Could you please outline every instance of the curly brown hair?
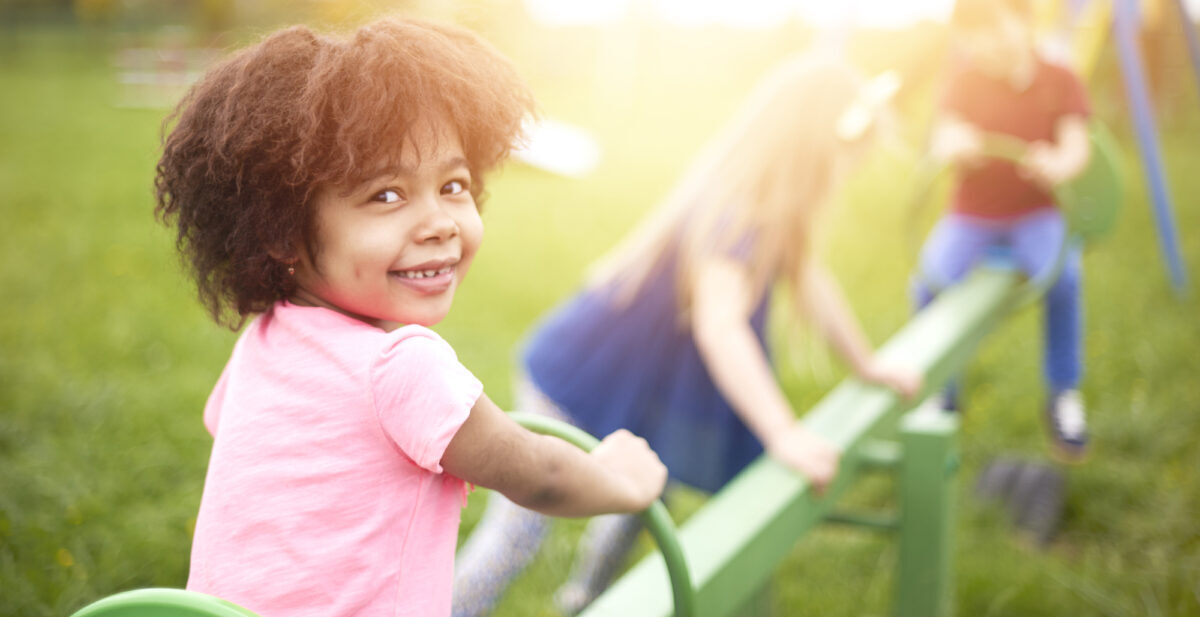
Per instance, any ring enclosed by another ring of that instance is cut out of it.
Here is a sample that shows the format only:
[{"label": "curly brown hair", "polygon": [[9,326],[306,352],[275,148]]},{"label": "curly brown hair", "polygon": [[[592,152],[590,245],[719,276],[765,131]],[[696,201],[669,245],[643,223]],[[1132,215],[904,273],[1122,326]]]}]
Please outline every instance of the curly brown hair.
[{"label": "curly brown hair", "polygon": [[155,172],[156,214],[164,223],[177,225],[177,246],[197,283],[200,299],[218,323],[237,330],[250,314],[261,313],[296,290],[280,257],[301,246],[311,255],[316,252],[314,195],[323,187],[354,187],[397,161],[412,125],[434,114],[454,124],[472,175],[471,192],[479,204],[483,196],[482,175],[503,161],[519,135],[523,118],[534,111],[533,97],[508,60],[476,34],[460,27],[412,19],[386,18],[362,27],[345,38],[318,34],[302,25],[281,30],[221,61],[195,84],[164,123],[164,150]]}]

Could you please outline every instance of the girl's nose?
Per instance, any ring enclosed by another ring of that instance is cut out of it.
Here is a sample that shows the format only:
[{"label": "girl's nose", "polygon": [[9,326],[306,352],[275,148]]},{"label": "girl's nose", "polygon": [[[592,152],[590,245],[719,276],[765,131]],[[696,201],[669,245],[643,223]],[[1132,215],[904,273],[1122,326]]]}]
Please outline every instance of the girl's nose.
[{"label": "girl's nose", "polygon": [[431,200],[427,207],[427,213],[418,231],[420,241],[445,241],[458,235],[458,224],[449,211],[435,200]]}]

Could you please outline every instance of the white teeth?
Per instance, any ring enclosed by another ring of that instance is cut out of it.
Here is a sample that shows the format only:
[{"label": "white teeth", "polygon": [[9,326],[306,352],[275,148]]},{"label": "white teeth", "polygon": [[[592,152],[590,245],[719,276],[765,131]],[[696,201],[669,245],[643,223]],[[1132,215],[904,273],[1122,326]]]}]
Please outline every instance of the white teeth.
[{"label": "white teeth", "polygon": [[398,271],[397,274],[404,278],[415,279],[428,278],[451,272],[454,266],[448,266],[443,268],[434,270],[412,270]]}]

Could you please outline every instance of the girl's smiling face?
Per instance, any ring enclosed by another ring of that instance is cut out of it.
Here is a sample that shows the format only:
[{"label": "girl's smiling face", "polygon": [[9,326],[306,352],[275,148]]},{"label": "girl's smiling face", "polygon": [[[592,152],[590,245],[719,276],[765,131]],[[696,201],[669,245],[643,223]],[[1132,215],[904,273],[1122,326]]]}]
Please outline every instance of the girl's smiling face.
[{"label": "girl's smiling face", "polygon": [[430,326],[442,320],[450,310],[457,286],[465,275],[482,240],[483,224],[470,190],[471,175],[455,128],[445,121],[425,121],[412,127],[397,167],[348,191],[341,187],[325,187],[316,196],[316,249],[313,256],[298,248],[294,265],[297,290],[290,300],[297,304],[327,307],[388,330],[407,323]]}]

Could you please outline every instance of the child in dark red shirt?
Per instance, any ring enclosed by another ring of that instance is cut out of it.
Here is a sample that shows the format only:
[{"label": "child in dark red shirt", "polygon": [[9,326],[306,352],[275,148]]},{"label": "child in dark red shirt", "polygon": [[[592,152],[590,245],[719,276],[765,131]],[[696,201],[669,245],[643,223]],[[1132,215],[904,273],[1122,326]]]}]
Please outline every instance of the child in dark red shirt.
[{"label": "child in dark red shirt", "polygon": [[[1066,224],[1051,189],[1085,169],[1090,151],[1087,123],[1090,110],[1085,88],[1071,70],[1042,58],[1036,48],[1032,31],[1032,3],[1028,0],[958,0],[951,18],[952,39],[962,58],[951,74],[934,131],[932,147],[934,157],[955,166],[959,175],[950,212],[936,224],[922,251],[915,292],[917,303],[923,306],[934,295],[930,283],[937,287],[959,280],[994,246],[1006,247],[1017,267],[1031,277],[1052,276],[1066,240]],[[1067,462],[1079,462],[1087,452],[1088,438],[1084,408],[1078,389],[1081,373],[1081,261],[1078,249],[1067,248],[1060,275],[1045,295],[1044,369],[1049,395],[1045,410],[1047,425],[1056,455]],[[1024,157],[1017,163],[983,156],[983,141],[987,134],[1007,135],[1028,142]]]}]

